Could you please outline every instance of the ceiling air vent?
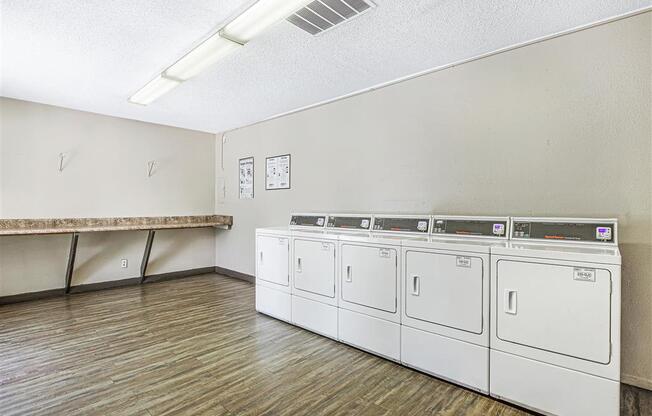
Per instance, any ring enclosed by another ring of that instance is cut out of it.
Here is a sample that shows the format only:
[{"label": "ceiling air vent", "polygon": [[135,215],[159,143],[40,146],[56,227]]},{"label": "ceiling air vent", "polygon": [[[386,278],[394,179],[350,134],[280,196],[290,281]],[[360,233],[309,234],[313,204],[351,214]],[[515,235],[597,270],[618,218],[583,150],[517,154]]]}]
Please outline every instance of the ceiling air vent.
[{"label": "ceiling air vent", "polygon": [[313,35],[315,35],[331,29],[338,25],[364,13],[372,8],[374,4],[367,0],[315,0],[306,6],[287,18],[288,21],[303,30]]}]

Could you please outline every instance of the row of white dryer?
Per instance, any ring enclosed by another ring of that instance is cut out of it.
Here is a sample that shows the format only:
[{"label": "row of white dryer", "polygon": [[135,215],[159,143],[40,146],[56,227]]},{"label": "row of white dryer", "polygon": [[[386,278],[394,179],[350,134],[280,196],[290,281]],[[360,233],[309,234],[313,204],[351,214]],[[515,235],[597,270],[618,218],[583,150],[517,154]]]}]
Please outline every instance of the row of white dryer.
[{"label": "row of white dryer", "polygon": [[617,224],[615,220],[482,217],[292,214],[289,227],[256,229],[256,310],[266,314],[436,376],[543,413],[562,415],[615,415],[619,413],[620,341],[620,256],[617,245]]}]

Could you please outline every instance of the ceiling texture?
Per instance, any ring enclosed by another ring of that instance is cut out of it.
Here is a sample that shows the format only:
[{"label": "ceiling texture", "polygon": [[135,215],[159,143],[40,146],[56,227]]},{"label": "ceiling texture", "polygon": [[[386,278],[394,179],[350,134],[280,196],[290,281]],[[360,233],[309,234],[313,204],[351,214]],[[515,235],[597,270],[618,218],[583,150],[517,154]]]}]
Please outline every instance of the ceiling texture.
[{"label": "ceiling texture", "polygon": [[281,114],[370,88],[400,78],[651,6],[652,0],[504,0],[373,0],[377,7],[365,14],[323,34],[312,36],[286,21],[282,21],[225,59],[146,107],[128,103],[127,98],[197,44],[251,4],[248,0],[0,0],[1,44],[0,95],[8,97],[114,116],[216,133],[244,126]]}]

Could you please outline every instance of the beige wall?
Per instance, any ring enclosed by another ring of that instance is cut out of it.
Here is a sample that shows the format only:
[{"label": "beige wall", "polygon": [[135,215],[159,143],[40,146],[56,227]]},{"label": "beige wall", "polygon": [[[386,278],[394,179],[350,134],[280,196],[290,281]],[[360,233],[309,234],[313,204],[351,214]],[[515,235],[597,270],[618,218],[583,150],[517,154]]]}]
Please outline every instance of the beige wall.
[{"label": "beige wall", "polygon": [[[122,119],[10,99],[0,98],[0,218],[136,216],[210,214],[214,211],[214,135],[193,131]],[[63,287],[70,235],[34,237],[0,237],[0,296]],[[147,232],[83,233],[80,238],[74,285],[137,277]],[[210,229],[157,232],[148,273],[154,274],[172,271],[214,266],[214,231]],[[61,151],[69,155],[63,172],[58,172],[58,156]],[[156,159],[157,165],[151,178],[147,176],[147,163]],[[122,258],[129,260],[129,267],[124,269],[119,266]]]},{"label": "beige wall", "polygon": [[[237,217],[232,231],[217,236],[216,265],[246,273],[254,274],[254,228],[286,224],[290,211],[360,211],[410,213],[619,217],[623,260],[623,380],[652,389],[652,246],[651,13],[647,13],[441,71],[358,96],[227,133],[224,148],[224,170],[217,169],[217,183],[226,183],[225,199],[218,201],[217,210]],[[264,157],[292,153],[292,189],[287,191],[264,191]],[[255,156],[255,200],[238,200],[237,158]],[[218,158],[221,141],[218,135]]]}]

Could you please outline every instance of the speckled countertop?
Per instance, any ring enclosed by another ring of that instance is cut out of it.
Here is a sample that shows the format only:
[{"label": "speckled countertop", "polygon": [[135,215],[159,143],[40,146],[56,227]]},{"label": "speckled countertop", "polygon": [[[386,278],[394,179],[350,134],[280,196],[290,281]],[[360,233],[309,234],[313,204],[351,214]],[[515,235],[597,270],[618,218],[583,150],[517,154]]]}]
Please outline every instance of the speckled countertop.
[{"label": "speckled countertop", "polygon": [[17,235],[56,234],[71,233],[140,230],[153,230],[214,227],[225,227],[230,228],[233,223],[233,217],[222,215],[199,215],[197,216],[134,217],[96,218],[18,219],[0,219],[0,236]]}]

